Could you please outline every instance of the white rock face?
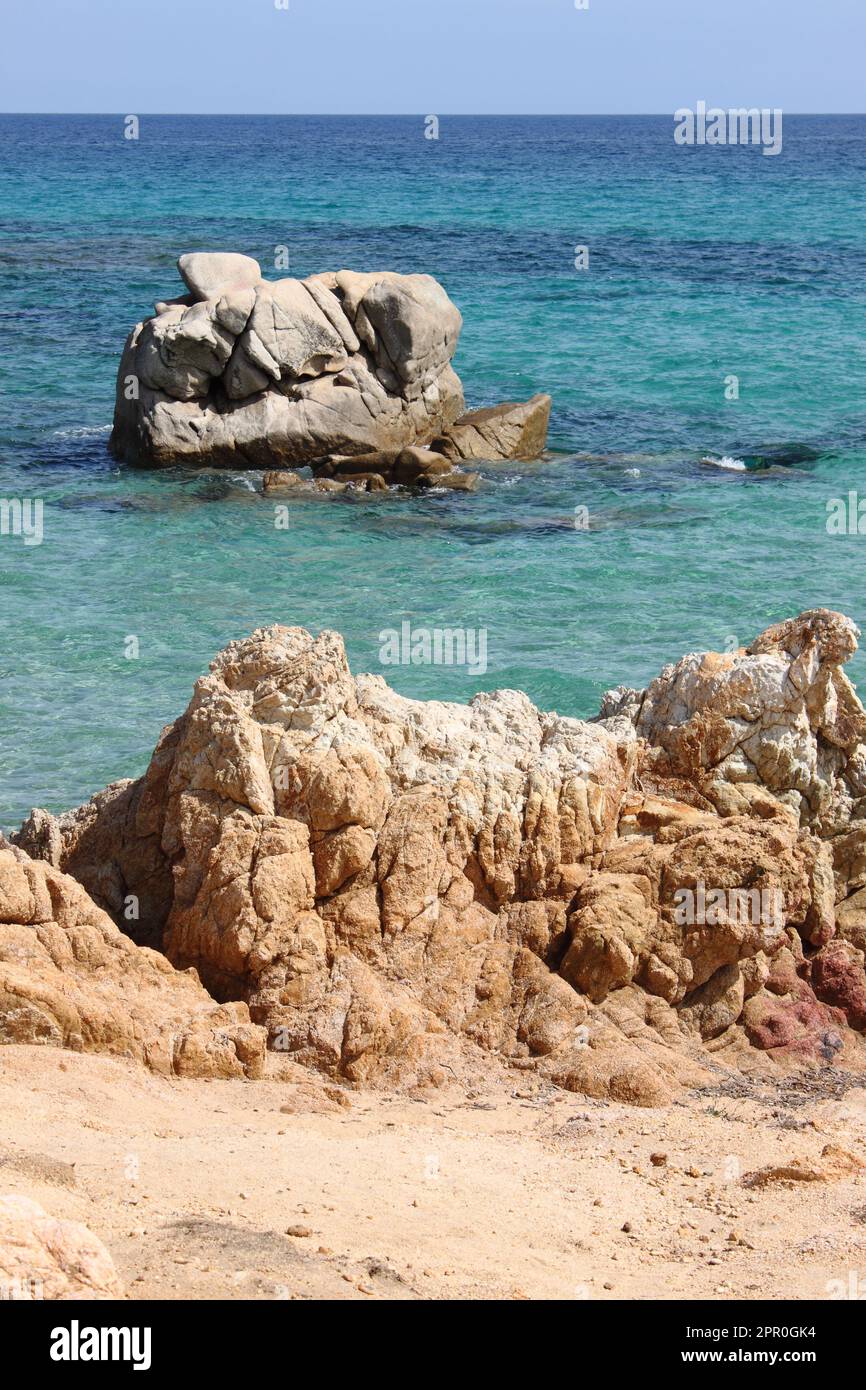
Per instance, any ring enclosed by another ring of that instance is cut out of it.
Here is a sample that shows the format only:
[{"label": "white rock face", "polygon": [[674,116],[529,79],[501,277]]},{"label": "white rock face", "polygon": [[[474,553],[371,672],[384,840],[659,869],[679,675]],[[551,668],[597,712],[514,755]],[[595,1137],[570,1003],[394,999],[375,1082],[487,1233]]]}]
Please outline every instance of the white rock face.
[{"label": "white rock face", "polygon": [[856,651],[859,632],[848,617],[826,610],[813,610],[766,630],[750,647],[729,654],[701,653],[686,655],[675,666],[667,667],[643,694],[610,692],[602,711],[607,714],[623,706],[631,713],[637,733],[663,755],[657,765],[675,776],[699,781],[714,804],[722,797],[727,809],[736,809],[736,783],[760,784],[794,809],[802,822],[828,834],[851,819],[853,804],[866,794],[866,768],[863,757],[866,719],[855,691],[840,666]]},{"label": "white rock face", "polygon": [[194,252],[183,255],[178,259],[178,269],[189,290],[196,299],[206,299],[219,295],[231,287],[241,288],[258,284],[262,278],[259,263],[251,257],[235,253]]},{"label": "white rock face", "polygon": [[181,257],[178,266],[191,294],[180,300],[156,303],[157,314],[135,326],[121,356],[111,448],[117,456],[133,464],[160,465],[188,461],[236,467],[272,467],[376,450],[398,449],[432,438],[463,413],[463,389],[450,364],[462,325],[461,315],[437,281],[428,276],[342,271],[300,279],[264,280],[256,261],[236,254],[196,252]]}]

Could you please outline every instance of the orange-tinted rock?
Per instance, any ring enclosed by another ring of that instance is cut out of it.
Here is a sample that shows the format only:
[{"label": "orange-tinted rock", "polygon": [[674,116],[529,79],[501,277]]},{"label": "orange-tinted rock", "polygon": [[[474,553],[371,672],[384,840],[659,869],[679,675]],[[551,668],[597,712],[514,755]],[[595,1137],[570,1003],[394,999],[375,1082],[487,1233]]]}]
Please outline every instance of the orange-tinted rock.
[{"label": "orange-tinted rock", "polygon": [[265,1036],[251,1021],[245,1004],[238,1002],[218,1006],[204,991],[194,973],[179,973],[161,954],[134,945],[92,901],[76,881],[43,862],[32,861],[19,849],[0,848],[0,1042],[51,1046],[130,1057],[165,1075],[220,1077],[261,1076],[264,1064]]},{"label": "orange-tinted rock", "polygon": [[665,671],[646,692],[611,691],[597,723],[540,712],[519,691],[482,692],[467,705],[406,700],[375,675],[352,676],[338,635],[274,626],[228,646],[196,686],[188,709],[163,735],[147,774],[137,782],[118,784],[63,818],[33,813],[18,843],[76,877],[122,927],[130,896],[141,908],[130,928],[182,970],[193,965],[216,1001],[251,1014],[274,1052],[365,1085],[435,1084],[462,1060],[486,1053],[592,1095],[654,1104],[707,1079],[706,1050],[736,1066],[751,1045],[750,1065],[866,1064],[866,979],[855,939],[860,872],[859,822],[844,819],[866,788],[861,709],[838,664],[853,650],[854,628],[840,615],[818,612],[779,626],[738,654],[691,656]]}]

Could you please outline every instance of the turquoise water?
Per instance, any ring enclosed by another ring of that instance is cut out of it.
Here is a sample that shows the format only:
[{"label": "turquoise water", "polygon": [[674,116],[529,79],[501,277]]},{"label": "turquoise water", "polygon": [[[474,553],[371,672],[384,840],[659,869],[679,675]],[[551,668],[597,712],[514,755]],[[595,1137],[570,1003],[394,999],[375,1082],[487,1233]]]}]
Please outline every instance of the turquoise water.
[{"label": "turquoise water", "polygon": [[[274,621],[341,630],[354,668],[378,670],[379,632],[409,619],[415,626],[487,627],[489,668],[483,678],[445,667],[388,667],[387,679],[404,694],[465,699],[477,688],[521,687],[541,706],[590,715],[609,684],[642,684],[683,651],[746,641],[769,622],[820,603],[866,619],[862,579],[866,538],[827,536],[826,500],[866,485],[866,117],[786,117],[784,153],[767,159],[756,149],[676,148],[670,118],[443,118],[439,142],[425,140],[423,119],[142,118],[139,142],[124,141],[122,117],[0,117],[0,496],[44,500],[44,544],[0,535],[0,826],[14,825],[34,803],[59,810],[144,767],[161,726],[184,708],[194,679],[227,640]],[[286,244],[294,275],[343,266],[429,272],[440,278],[465,315],[457,364],[472,406],[547,390],[554,396],[550,459],[542,464],[489,466],[478,495],[321,499],[293,503],[288,531],[275,530],[273,509],[244,474],[131,472],[106,454],[118,353],[127,330],[157,299],[178,292],[174,258],[195,247],[233,249],[256,256],[271,275],[275,246]],[[744,461],[739,472],[701,464],[705,455]],[[574,270],[574,246],[590,246],[590,271]],[[724,399],[727,375],[740,377],[740,400]],[[573,528],[577,506],[589,507],[590,530]],[[125,638],[138,637],[140,658],[125,659]]]}]

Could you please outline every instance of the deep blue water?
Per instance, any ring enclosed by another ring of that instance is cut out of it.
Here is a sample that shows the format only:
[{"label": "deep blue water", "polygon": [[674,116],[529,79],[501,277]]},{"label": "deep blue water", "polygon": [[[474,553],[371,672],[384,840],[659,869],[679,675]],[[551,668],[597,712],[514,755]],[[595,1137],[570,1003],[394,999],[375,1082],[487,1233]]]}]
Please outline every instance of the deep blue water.
[{"label": "deep blue water", "polygon": [[[866,498],[866,117],[786,117],[783,154],[768,159],[756,148],[678,148],[671,118],[443,118],[438,142],[424,139],[424,118],[142,117],[138,142],[123,139],[123,117],[0,117],[0,496],[43,499],[46,539],[37,547],[0,535],[0,825],[13,825],[34,804],[66,808],[114,778],[142,771],[161,726],[184,708],[193,681],[225,641],[274,620],[342,630],[354,669],[378,669],[379,631],[401,623],[488,628],[489,671],[479,679],[460,669],[403,666],[384,673],[405,694],[465,699],[478,687],[519,686],[542,706],[590,715],[607,685],[644,682],[683,651],[747,641],[768,622],[820,603],[863,617],[864,537],[827,535],[826,501],[854,489]],[[272,276],[275,246],[287,244],[294,276],[342,266],[428,272],[439,277],[465,316],[457,363],[471,406],[548,390],[554,397],[550,458],[542,464],[488,467],[478,495],[307,500],[293,505],[290,530],[274,530],[273,509],[244,474],[131,472],[106,455],[118,353],[130,325],[180,288],[173,262],[185,249],[235,249],[255,256]],[[743,461],[741,472],[705,465],[705,456]],[[590,246],[590,270],[574,270],[575,246]],[[590,508],[590,531],[574,530],[574,507]],[[739,400],[724,399],[729,374],[740,378]],[[139,637],[139,660],[123,656],[128,635]]]}]

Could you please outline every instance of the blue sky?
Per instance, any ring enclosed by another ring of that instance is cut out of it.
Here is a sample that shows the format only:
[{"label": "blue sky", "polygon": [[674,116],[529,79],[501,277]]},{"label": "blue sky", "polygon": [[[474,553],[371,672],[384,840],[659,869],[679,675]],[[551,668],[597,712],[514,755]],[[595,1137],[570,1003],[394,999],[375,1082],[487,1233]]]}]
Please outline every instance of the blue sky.
[{"label": "blue sky", "polygon": [[290,0],[287,12],[263,0],[4,0],[0,60],[0,108],[7,111],[354,113],[668,113],[704,98],[710,105],[780,107],[787,112],[866,110],[862,62],[866,53],[866,0],[589,0],[589,10],[576,10],[574,0]]}]

